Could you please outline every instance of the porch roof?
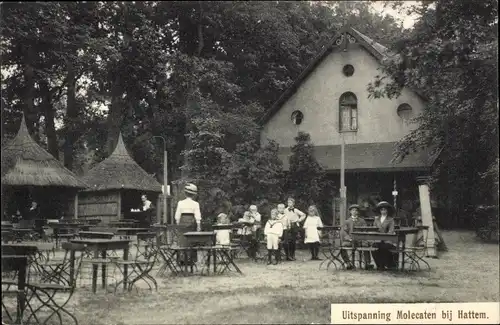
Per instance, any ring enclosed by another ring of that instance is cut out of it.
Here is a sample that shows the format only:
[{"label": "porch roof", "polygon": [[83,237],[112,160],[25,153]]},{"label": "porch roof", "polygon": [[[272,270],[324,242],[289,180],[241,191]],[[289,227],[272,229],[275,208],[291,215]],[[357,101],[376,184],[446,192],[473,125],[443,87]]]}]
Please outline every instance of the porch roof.
[{"label": "porch roof", "polygon": [[[433,164],[440,152],[433,153],[431,148],[408,154],[402,161],[400,160],[393,161],[394,153],[397,142],[387,142],[383,143],[345,144],[345,170],[350,172],[394,171],[428,170]],[[317,160],[323,167],[326,171],[340,171],[341,163],[340,159],[341,155],[341,145],[332,145],[330,146],[314,146],[314,153]],[[289,171],[289,158],[291,155],[291,147],[281,147],[278,154],[284,165],[284,170]]]}]

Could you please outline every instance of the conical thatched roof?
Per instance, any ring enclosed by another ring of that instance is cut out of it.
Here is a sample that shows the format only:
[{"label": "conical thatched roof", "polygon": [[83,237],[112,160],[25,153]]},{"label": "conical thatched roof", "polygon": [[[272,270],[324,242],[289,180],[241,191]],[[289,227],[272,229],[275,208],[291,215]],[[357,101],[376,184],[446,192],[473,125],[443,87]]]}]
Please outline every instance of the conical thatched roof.
[{"label": "conical thatched roof", "polygon": [[2,176],[1,180],[3,185],[18,186],[50,186],[65,187],[84,188],[88,186],[83,182],[73,173],[62,165],[63,164],[35,142],[30,136],[23,115],[19,130],[15,138],[5,145],[1,150],[2,156],[1,158]]},{"label": "conical thatched roof", "polygon": [[147,191],[161,192],[161,185],[154,177],[150,175],[133,160],[127,151],[124,144],[121,133],[120,133],[117,145],[113,153],[106,159],[98,164],[87,173],[82,179],[90,185],[87,191],[99,191],[115,189],[129,189]]}]

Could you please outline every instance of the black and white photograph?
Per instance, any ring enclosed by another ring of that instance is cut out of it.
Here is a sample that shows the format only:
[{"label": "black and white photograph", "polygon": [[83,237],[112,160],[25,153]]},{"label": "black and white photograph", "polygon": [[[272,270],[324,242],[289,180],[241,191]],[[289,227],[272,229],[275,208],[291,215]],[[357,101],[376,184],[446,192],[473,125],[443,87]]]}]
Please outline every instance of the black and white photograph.
[{"label": "black and white photograph", "polygon": [[1,120],[1,325],[311,324],[496,324],[500,323],[498,68],[498,0],[428,0],[410,1],[0,1]]}]

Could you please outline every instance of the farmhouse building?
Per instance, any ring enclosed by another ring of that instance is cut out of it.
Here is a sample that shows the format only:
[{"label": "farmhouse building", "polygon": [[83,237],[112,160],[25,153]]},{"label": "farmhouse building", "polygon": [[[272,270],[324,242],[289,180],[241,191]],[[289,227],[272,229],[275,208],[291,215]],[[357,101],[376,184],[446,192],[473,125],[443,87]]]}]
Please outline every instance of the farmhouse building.
[{"label": "farmhouse building", "polygon": [[269,138],[275,141],[280,145],[280,156],[287,171],[289,167],[289,159],[298,131],[306,132],[310,134],[317,160],[325,169],[334,182],[340,185],[341,153],[341,142],[345,142],[345,181],[348,203],[360,203],[365,198],[376,196],[380,199],[393,202],[395,189],[398,193],[396,203],[400,206],[401,202],[411,202],[418,198],[417,176],[428,174],[435,159],[428,150],[409,154],[401,161],[393,161],[393,154],[397,143],[416,126],[409,121],[420,114],[424,108],[425,100],[417,93],[409,89],[403,89],[401,96],[394,99],[381,98],[379,99],[369,98],[368,86],[381,72],[379,68],[383,59],[389,54],[388,49],[351,27],[343,27],[332,40],[264,115],[261,120],[261,144],[264,145]]}]

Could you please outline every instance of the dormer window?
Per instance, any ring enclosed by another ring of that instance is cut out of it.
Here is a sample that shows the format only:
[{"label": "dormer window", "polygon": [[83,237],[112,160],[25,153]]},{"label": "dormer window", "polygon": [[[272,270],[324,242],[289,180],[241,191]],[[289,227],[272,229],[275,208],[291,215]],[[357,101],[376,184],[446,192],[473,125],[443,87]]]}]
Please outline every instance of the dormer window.
[{"label": "dormer window", "polygon": [[351,92],[347,92],[342,94],[339,101],[339,114],[340,128],[340,132],[357,131],[358,127],[357,121],[358,117],[357,108],[357,97]]},{"label": "dormer window", "polygon": [[304,116],[302,112],[298,110],[297,110],[293,112],[291,116],[292,123],[295,125],[300,125],[302,123]]}]

